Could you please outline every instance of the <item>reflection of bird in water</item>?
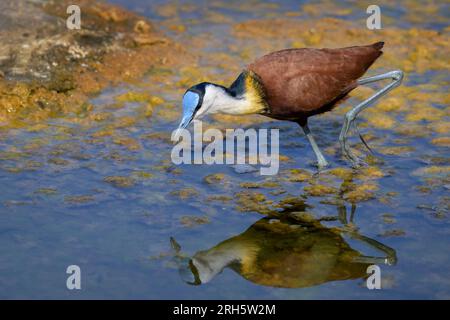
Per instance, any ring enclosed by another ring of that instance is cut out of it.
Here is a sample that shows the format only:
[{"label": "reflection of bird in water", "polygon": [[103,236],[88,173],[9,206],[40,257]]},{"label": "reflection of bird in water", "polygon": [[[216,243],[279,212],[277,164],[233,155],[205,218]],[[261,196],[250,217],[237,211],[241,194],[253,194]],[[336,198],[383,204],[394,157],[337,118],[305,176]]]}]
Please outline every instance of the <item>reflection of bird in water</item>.
[{"label": "reflection of bird in water", "polygon": [[341,101],[347,97],[348,93],[358,86],[388,79],[393,81],[348,112],[339,138],[343,153],[356,164],[358,160],[349,149],[346,142],[348,131],[360,112],[389,91],[400,84],[403,76],[402,71],[393,71],[367,78],[360,78],[382,53],[383,41],[371,45],[334,49],[312,49],[308,48],[283,50],[265,55],[249,65],[229,88],[207,82],[198,84],[188,89],[183,98],[183,117],[179,126],[180,130],[187,127],[191,121],[209,113],[221,113],[237,115],[260,114],[276,119],[294,121],[301,126],[311,145],[316,155],[319,168],[328,165],[315,141],[308,126],[307,121],[310,116],[326,112],[332,109]]},{"label": "reflection of bird in water", "polygon": [[[326,227],[321,224],[319,220],[309,220],[305,221],[283,215],[280,219],[263,218],[255,223],[243,233],[222,242],[210,249],[198,252],[190,259],[183,259],[179,258],[181,275],[187,283],[196,285],[208,282],[225,268],[229,267],[251,282],[268,286],[289,288],[314,286],[331,281],[363,278],[367,276],[367,267],[372,264],[379,263],[387,263],[391,264],[396,262],[395,251],[374,240],[364,237],[352,231],[352,236],[379,250],[383,251],[388,256],[380,258],[364,256],[358,251],[350,247],[341,235],[339,229]],[[179,245],[171,238],[177,252],[181,249]]]}]

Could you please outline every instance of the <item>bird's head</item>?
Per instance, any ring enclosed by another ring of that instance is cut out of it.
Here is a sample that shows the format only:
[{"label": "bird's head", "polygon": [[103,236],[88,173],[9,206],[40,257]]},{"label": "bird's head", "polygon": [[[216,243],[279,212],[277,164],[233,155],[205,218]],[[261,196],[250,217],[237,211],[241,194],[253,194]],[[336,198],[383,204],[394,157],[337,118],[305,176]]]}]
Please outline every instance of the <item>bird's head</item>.
[{"label": "bird's head", "polygon": [[195,119],[200,119],[204,114],[219,113],[234,115],[240,115],[262,113],[267,110],[266,95],[263,87],[258,76],[252,72],[247,71],[240,74],[239,76],[229,88],[217,84],[206,82],[200,83],[188,89],[184,95],[182,100],[183,114],[179,127],[174,137],[179,136],[181,130],[187,128],[190,123]]},{"label": "bird's head", "polygon": [[199,117],[207,112],[207,104],[204,103],[206,91],[209,84],[205,82],[201,83],[189,88],[186,92],[183,97],[183,115],[180,124],[178,128],[177,135],[181,129],[185,129],[193,120]]}]

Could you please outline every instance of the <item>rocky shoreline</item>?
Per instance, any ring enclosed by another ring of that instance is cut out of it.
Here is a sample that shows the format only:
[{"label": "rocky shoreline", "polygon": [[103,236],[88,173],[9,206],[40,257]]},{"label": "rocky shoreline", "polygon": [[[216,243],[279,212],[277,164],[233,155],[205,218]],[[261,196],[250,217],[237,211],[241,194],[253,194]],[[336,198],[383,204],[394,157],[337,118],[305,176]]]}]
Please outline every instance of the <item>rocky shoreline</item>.
[{"label": "rocky shoreline", "polygon": [[81,30],[71,30],[66,27],[66,20],[69,15],[66,11],[70,1],[47,1],[7,0],[0,3],[0,123],[3,128],[24,126],[24,122],[32,122],[85,109],[89,97],[107,87],[122,82],[132,81],[141,77],[154,66],[172,68],[195,59],[184,48],[162,34],[152,22],[143,17],[117,6],[98,1],[77,1],[82,11]]}]

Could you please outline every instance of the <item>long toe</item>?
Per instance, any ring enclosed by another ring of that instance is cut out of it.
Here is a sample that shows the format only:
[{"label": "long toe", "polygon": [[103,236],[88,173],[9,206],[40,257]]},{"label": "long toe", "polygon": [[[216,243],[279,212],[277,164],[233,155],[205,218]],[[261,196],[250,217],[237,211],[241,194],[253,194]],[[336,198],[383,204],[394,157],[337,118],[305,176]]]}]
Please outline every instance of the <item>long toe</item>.
[{"label": "long toe", "polygon": [[313,175],[314,178],[320,176],[322,174],[326,174],[330,171],[333,170],[327,167],[325,167],[319,168],[319,166],[317,170]]},{"label": "long toe", "polygon": [[319,161],[317,162],[317,166],[319,170],[319,171],[324,169],[328,167],[329,165],[329,163],[325,160],[323,161]]},{"label": "long toe", "polygon": [[309,163],[309,165],[316,167],[319,171],[323,171],[325,169],[329,166],[329,163],[325,160],[311,160]]},{"label": "long toe", "polygon": [[344,142],[341,146],[341,151],[343,156],[352,162],[357,160],[356,156],[352,153],[346,143]]},{"label": "long toe", "polygon": [[360,158],[357,157],[353,155],[355,157],[351,159],[352,165],[354,168],[358,168],[369,165],[366,162]]}]

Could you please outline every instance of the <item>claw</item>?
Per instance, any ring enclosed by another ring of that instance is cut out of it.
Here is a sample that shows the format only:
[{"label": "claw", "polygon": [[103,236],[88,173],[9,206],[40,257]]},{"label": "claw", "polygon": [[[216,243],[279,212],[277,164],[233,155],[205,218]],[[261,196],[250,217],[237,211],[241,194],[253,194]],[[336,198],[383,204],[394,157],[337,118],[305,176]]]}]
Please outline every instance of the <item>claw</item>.
[{"label": "claw", "polygon": [[341,143],[341,146],[343,155],[355,165],[359,160],[356,156],[352,153],[347,145],[346,140],[346,138],[344,138]]},{"label": "claw", "polygon": [[355,131],[356,131],[360,139],[370,153],[373,155],[374,153],[365,140],[360,132],[356,122],[355,120],[354,125]]},{"label": "claw", "polygon": [[352,167],[356,169],[361,168],[359,167],[367,166],[367,163],[363,160],[353,155],[354,159],[351,159],[352,163]]},{"label": "claw", "polygon": [[355,153],[351,152],[349,148],[346,148],[344,152],[344,154],[352,163],[352,165],[354,168],[358,168],[366,164],[366,163],[355,155],[353,154]]},{"label": "claw", "polygon": [[316,164],[319,171],[323,171],[327,166],[328,168],[328,163],[325,159],[325,161],[318,161]]},{"label": "claw", "polygon": [[342,152],[344,156],[352,162],[352,166],[355,168],[361,167],[362,166],[367,164],[362,160],[353,154],[350,149],[347,145],[347,140],[346,138],[349,128],[353,125],[361,140],[368,150],[373,154],[372,150],[370,148],[360,133],[355,121],[354,120],[346,120],[346,122],[341,133],[341,139],[340,137],[341,142]]},{"label": "claw", "polygon": [[321,166],[323,167],[317,166],[318,167],[316,172],[314,173],[313,173],[312,177],[316,178],[320,176],[320,174],[322,174],[327,172],[331,169],[327,169],[327,166]]}]

